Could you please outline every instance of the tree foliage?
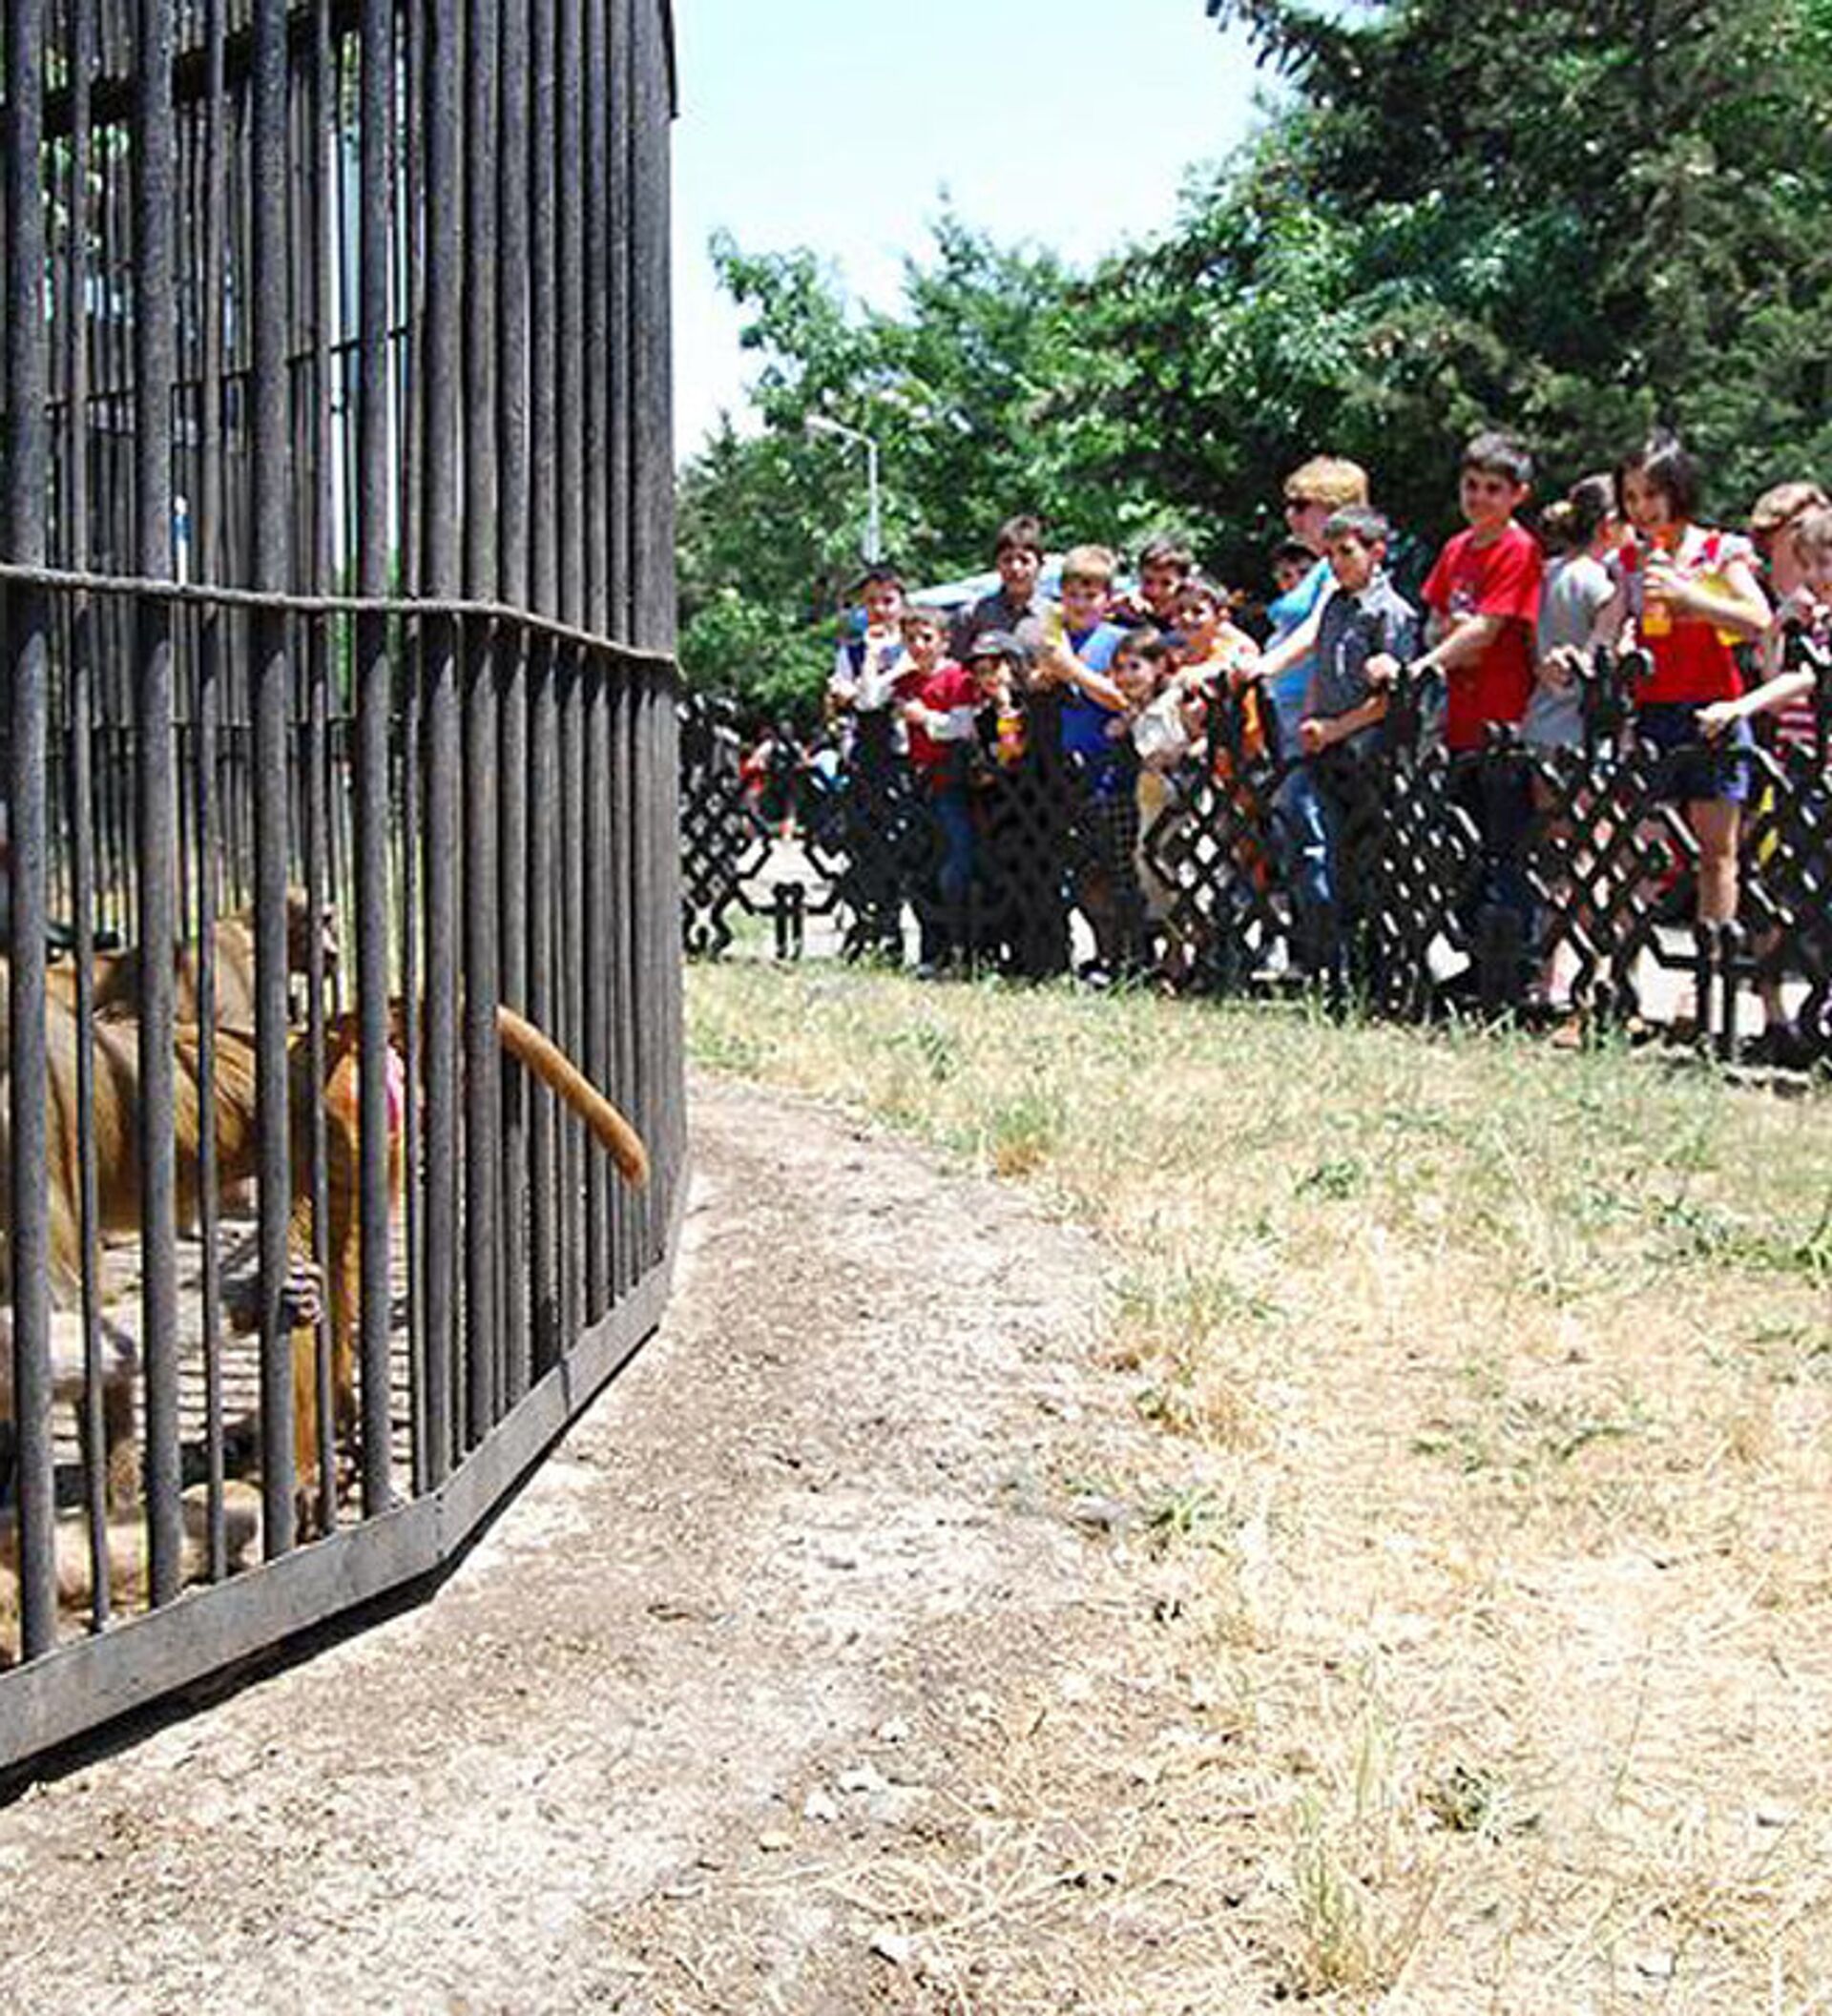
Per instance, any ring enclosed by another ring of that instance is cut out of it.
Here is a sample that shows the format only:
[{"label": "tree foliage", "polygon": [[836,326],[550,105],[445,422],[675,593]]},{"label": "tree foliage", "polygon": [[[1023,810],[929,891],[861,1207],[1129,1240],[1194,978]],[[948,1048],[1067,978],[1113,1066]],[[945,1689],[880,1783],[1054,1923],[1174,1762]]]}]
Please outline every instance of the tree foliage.
[{"label": "tree foliage", "polygon": [[[1558,0],[1528,10],[1497,0],[1416,0],[1335,13],[1284,0],[1242,0],[1210,11],[1241,14],[1296,88],[1296,105],[1206,208],[1312,213],[1340,234],[1344,254],[1334,302],[1359,353],[1340,384],[1350,421],[1386,447],[1378,462],[1401,480],[1393,501],[1414,513],[1427,508],[1411,446],[1445,451],[1469,424],[1502,420],[1523,431],[1560,474],[1609,457],[1654,418],[1680,426],[1703,453],[1730,499],[1779,469],[1825,464],[1823,312],[1832,301],[1832,260],[1822,224],[1832,181],[1832,8],[1814,0]],[[1251,254],[1235,277],[1251,288],[1259,267]]]},{"label": "tree foliage", "polygon": [[1832,305],[1832,0],[1552,0],[1526,9],[1515,0],[1207,0],[1218,21],[1242,20],[1285,88],[1260,134],[1186,200],[1163,236],[1078,274],[1042,251],[1003,249],[950,217],[926,260],[909,264],[898,313],[857,315],[810,254],[718,256],[726,286],[748,312],[763,435],[720,438],[683,473],[683,655],[698,677],[760,649],[782,666],[819,632],[858,547],[864,485],[839,443],[802,433],[807,414],[824,410],[882,441],[889,548],[920,577],[984,566],[990,529],[1012,509],[1037,508],[1060,535],[1124,541],[1162,518],[1191,527],[1218,569],[1258,585],[1283,471],[1324,447],[1366,462],[1389,509],[1427,539],[1447,530],[1458,442],[1479,425],[1508,425],[1530,440],[1552,485],[1607,463],[1655,419],[1678,426],[1704,455],[1720,509],[1738,509],[1763,483],[1801,471],[1832,476],[1826,340]]}]

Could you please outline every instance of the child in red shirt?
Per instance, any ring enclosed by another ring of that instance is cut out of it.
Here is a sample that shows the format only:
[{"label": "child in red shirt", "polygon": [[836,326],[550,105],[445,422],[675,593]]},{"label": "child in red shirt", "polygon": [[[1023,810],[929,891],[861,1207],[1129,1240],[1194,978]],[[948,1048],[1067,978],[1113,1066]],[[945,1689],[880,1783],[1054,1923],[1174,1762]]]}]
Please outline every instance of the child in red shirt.
[{"label": "child in red shirt", "polygon": [[[1543,567],[1540,546],[1515,516],[1530,495],[1534,467],[1526,447],[1509,435],[1486,431],[1469,441],[1462,460],[1458,500],[1468,529],[1446,544],[1424,586],[1423,598],[1431,616],[1431,645],[1416,668],[1442,673],[1447,689],[1444,741],[1453,757],[1481,751],[1492,724],[1517,725],[1525,715],[1534,683],[1536,634]],[[1464,922],[1473,931],[1482,910],[1498,910],[1512,919],[1518,944],[1516,969],[1504,977],[1509,998],[1524,987],[1532,962],[1532,904],[1522,860],[1531,817],[1530,784],[1526,771],[1492,764],[1460,766],[1452,779],[1452,796],[1471,814],[1483,847],[1483,874]],[[1366,668],[1371,680],[1391,677],[1398,666],[1377,657]]]},{"label": "child in red shirt", "polygon": [[934,878],[919,892],[916,904],[921,935],[921,972],[929,976],[943,969],[965,942],[964,912],[974,871],[973,837],[969,813],[968,761],[975,738],[980,693],[972,671],[947,657],[945,619],[935,612],[915,608],[903,618],[903,641],[912,673],[899,687],[901,717],[908,738],[908,758],[928,804],[934,839]]},{"label": "child in red shirt", "polygon": [[897,682],[897,698],[907,738],[907,754],[919,779],[933,791],[947,787],[949,756],[955,745],[972,738],[974,713],[980,701],[973,674],[946,655],[946,621],[936,611],[912,608],[902,622],[902,635],[908,665],[907,675]]},{"label": "child in red shirt", "polygon": [[1534,645],[1543,567],[1540,547],[1515,517],[1530,491],[1532,463],[1525,447],[1505,434],[1486,433],[1475,437],[1465,450],[1459,485],[1460,506],[1469,528],[1446,544],[1424,586],[1423,598],[1431,613],[1433,642],[1420,665],[1443,672],[1447,682],[1446,744],[1453,754],[1480,749],[1490,723],[1518,724],[1525,713],[1534,678]]}]

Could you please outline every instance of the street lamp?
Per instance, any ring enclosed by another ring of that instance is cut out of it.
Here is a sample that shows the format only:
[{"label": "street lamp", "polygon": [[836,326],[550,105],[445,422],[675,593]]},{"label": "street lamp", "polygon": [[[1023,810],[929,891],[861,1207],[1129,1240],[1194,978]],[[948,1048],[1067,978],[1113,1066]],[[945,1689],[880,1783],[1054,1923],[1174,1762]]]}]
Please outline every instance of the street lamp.
[{"label": "street lamp", "polygon": [[822,413],[816,412],[806,416],[805,426],[808,432],[827,434],[863,447],[866,454],[868,499],[868,518],[864,556],[867,565],[876,565],[882,557],[878,444],[873,437]]}]

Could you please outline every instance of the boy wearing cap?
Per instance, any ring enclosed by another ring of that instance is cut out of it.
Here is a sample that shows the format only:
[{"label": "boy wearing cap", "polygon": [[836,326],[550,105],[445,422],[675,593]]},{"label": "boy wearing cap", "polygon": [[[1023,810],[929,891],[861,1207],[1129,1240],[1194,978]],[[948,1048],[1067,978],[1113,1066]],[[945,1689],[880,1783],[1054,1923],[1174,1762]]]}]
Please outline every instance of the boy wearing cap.
[{"label": "boy wearing cap", "polygon": [[1063,971],[1069,960],[1068,913],[1061,895],[1069,818],[1054,707],[1034,708],[1025,648],[1016,634],[989,630],[970,646],[969,661],[980,697],[972,772],[976,878],[980,900],[974,934],[977,950],[997,953],[1006,971],[1034,979]]}]

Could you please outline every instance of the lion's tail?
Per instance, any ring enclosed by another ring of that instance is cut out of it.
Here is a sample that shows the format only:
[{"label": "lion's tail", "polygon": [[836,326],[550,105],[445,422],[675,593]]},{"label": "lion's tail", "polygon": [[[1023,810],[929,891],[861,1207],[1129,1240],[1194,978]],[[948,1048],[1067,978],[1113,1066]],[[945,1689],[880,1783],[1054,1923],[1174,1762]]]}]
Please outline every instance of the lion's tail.
[{"label": "lion's tail", "polygon": [[640,1135],[620,1112],[542,1031],[510,1008],[498,1005],[497,1025],[501,1048],[539,1078],[586,1121],[597,1140],[612,1156],[624,1179],[635,1188],[647,1182],[650,1159]]}]

